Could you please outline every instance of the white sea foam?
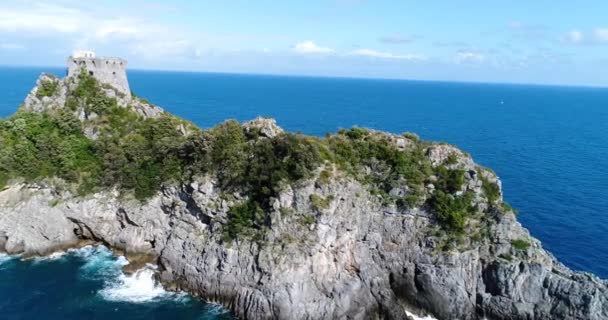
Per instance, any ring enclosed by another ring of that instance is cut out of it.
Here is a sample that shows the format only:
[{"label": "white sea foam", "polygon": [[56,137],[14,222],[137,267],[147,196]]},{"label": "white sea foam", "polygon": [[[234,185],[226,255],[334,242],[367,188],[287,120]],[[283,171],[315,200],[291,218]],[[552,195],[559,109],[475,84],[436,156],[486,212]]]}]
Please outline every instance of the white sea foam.
[{"label": "white sea foam", "polygon": [[62,259],[67,253],[68,252],[61,251],[59,252],[55,252],[47,256],[33,258],[33,260],[35,263],[51,261],[56,261]]},{"label": "white sea foam", "polygon": [[85,261],[81,268],[81,276],[88,279],[103,280],[105,286],[98,293],[102,298],[112,301],[119,301],[135,303],[141,303],[160,300],[158,299],[169,299],[179,301],[187,301],[188,297],[186,293],[175,293],[166,291],[154,278],[156,267],[153,265],[147,265],[143,268],[128,276],[122,272],[122,268],[129,263],[124,256],[120,256],[116,257],[109,249],[103,246],[87,246],[79,249],[68,250],[70,253],[75,255]]},{"label": "white sea foam", "polygon": [[81,271],[80,276],[88,279],[102,280],[109,279],[113,279],[117,277],[122,273],[121,268],[128,263],[124,257],[115,257],[109,249],[103,246],[86,246],[81,248],[68,250],[70,253],[81,259],[85,262],[80,268]]},{"label": "white sea foam", "polygon": [[108,281],[105,288],[98,293],[105,299],[112,301],[122,301],[134,303],[142,303],[166,298],[173,299],[178,299],[183,298],[184,294],[168,292],[154,279],[155,267],[150,264],[130,275],[121,274],[115,281]]},{"label": "white sea foam", "polygon": [[0,253],[0,266],[9,261],[15,258],[15,256],[11,256],[4,253]]},{"label": "white sea foam", "polygon": [[437,320],[437,319],[429,315],[425,316],[418,316],[413,313],[406,310],[407,311],[405,311],[407,315],[415,320]]},{"label": "white sea foam", "polygon": [[209,305],[205,313],[200,319],[201,320],[205,320],[216,317],[224,315],[229,315],[230,311],[220,304],[211,302],[205,302]]}]

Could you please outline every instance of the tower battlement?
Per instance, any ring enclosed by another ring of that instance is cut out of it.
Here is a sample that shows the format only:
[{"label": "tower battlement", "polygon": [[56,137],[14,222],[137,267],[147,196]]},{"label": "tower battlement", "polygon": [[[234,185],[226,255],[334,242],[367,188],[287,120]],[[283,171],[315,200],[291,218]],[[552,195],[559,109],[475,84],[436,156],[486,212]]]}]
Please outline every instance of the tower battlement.
[{"label": "tower battlement", "polygon": [[80,51],[78,52],[74,52],[67,60],[67,76],[69,77],[78,75],[83,70],[98,80],[98,81],[112,86],[122,93],[129,97],[131,96],[131,93],[126,73],[127,61],[121,58],[109,57],[96,57],[94,53],[89,51]]}]

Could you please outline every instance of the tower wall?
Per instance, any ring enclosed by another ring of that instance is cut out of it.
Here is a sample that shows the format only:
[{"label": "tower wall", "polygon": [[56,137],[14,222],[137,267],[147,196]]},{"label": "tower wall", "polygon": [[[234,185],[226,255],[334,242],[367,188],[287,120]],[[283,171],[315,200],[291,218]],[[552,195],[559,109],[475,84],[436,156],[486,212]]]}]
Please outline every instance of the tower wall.
[{"label": "tower wall", "polygon": [[93,57],[78,57],[70,56],[67,61],[67,76],[76,76],[83,70],[84,70],[98,80],[98,81],[112,86],[122,93],[130,97],[131,93],[126,73],[127,61],[119,58],[109,58],[101,57],[97,58]]}]

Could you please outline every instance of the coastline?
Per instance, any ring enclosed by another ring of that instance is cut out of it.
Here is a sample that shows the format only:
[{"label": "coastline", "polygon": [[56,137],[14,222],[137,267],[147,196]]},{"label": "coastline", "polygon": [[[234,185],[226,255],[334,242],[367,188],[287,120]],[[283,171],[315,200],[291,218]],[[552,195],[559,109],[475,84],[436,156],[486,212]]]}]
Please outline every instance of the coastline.
[{"label": "coastline", "polygon": [[[8,186],[0,191],[0,250],[26,257],[47,254],[84,243],[100,243],[134,261],[128,271],[137,275],[148,262],[157,264],[158,281],[171,291],[186,291],[203,299],[222,304],[243,319],[328,319],[407,318],[409,309],[424,310],[439,319],[479,320],[483,318],[506,319],[551,318],[600,320],[608,315],[608,283],[592,275],[572,271],[559,262],[517,221],[514,210],[502,200],[502,183],[493,171],[476,164],[470,155],[448,144],[423,142],[413,133],[399,135],[356,127],[322,139],[284,132],[273,119],[260,118],[247,122],[228,121],[205,132],[143,100],[114,90],[110,84],[99,85],[91,73],[81,72],[79,76],[60,79],[43,74],[7,131],[6,138],[18,152],[22,141],[19,132],[30,120],[34,137],[66,134],[73,155],[89,160],[86,167],[70,161],[65,168],[63,158],[46,157],[47,165],[58,172],[69,170],[77,175],[65,178],[30,179],[28,183],[14,181],[23,171],[4,172],[3,181]],[[109,184],[81,193],[78,183],[91,176],[111,179]],[[102,144],[102,153],[91,153],[97,141],[113,137],[122,138],[121,144]],[[158,171],[170,155],[176,171]],[[127,159],[123,166],[113,167],[115,156]],[[191,170],[188,179],[180,179],[179,169]],[[135,160],[142,158],[155,159],[144,166]],[[164,173],[160,181],[145,179]],[[11,158],[16,168],[22,159]],[[131,178],[124,189],[123,178]],[[127,156],[135,159],[132,167]],[[53,119],[47,126],[44,118]]]},{"label": "coastline", "polygon": [[[489,256],[483,246],[472,251],[438,253],[431,249],[428,255],[422,253],[427,250],[417,246],[424,242],[416,230],[423,230],[428,227],[429,220],[415,218],[415,216],[383,213],[384,211],[373,198],[356,198],[356,193],[363,194],[363,189],[352,182],[336,182],[325,188],[326,192],[338,192],[343,195],[350,195],[357,205],[349,203],[342,209],[336,207],[322,214],[307,245],[289,244],[277,239],[282,244],[278,247],[272,246],[264,248],[248,242],[236,243],[232,246],[223,246],[217,238],[213,241],[213,224],[206,225],[193,213],[204,208],[193,210],[191,199],[202,206],[223,208],[212,188],[211,180],[202,180],[195,189],[185,188],[191,190],[186,199],[181,192],[182,188],[169,188],[142,207],[132,202],[122,203],[109,194],[95,195],[85,199],[64,197],[61,203],[54,207],[48,207],[50,196],[57,194],[48,189],[36,187],[20,194],[29,194],[28,199],[17,207],[0,206],[0,213],[4,218],[0,223],[0,231],[12,230],[9,239],[29,239],[34,248],[45,248],[37,244],[39,239],[49,248],[56,248],[56,244],[42,237],[35,241],[32,234],[15,234],[7,218],[18,218],[12,222],[25,226],[25,230],[39,230],[38,222],[48,223],[35,218],[41,212],[45,212],[45,217],[70,217],[71,222],[62,228],[63,232],[75,235],[73,228],[88,231],[76,233],[88,240],[81,242],[74,242],[72,236],[65,239],[71,243],[85,244],[90,243],[115,243],[113,252],[123,254],[126,250],[132,257],[143,256],[151,257],[153,252],[157,253],[158,279],[165,289],[171,291],[185,291],[206,301],[218,303],[233,311],[238,316],[258,319],[275,318],[284,318],[265,311],[264,304],[259,304],[266,299],[256,295],[265,291],[264,287],[271,286],[271,292],[279,292],[280,288],[289,288],[289,282],[284,282],[282,277],[293,278],[319,276],[324,282],[335,277],[326,275],[328,271],[349,275],[353,267],[344,267],[343,271],[330,267],[335,259],[341,259],[347,266],[357,260],[359,274],[370,267],[377,268],[382,259],[375,263],[363,265],[360,254],[355,252],[369,246],[358,240],[353,242],[353,231],[361,232],[370,227],[390,228],[390,233],[381,236],[378,240],[405,237],[411,239],[397,246],[386,243],[382,245],[385,256],[395,250],[413,258],[412,253],[422,254],[418,259],[423,259],[413,265],[417,273],[428,274],[433,271],[435,279],[430,282],[421,282],[423,278],[416,276],[418,284],[429,288],[407,297],[409,304],[422,297],[439,297],[442,291],[425,291],[449,279],[466,279],[477,273],[477,265],[489,257],[497,254],[496,249],[502,247],[506,249],[511,247],[510,240],[500,240],[500,237],[514,238],[513,232],[525,232],[512,215],[502,216],[503,221],[497,225],[498,243],[491,245],[493,254]],[[555,277],[559,284],[569,278],[576,280],[570,284],[580,283],[601,290],[606,290],[606,282],[589,275],[574,273],[555,261],[553,257],[542,250],[539,243],[535,241],[533,247],[528,250],[526,254],[510,262],[501,258],[486,262],[490,268],[506,267],[503,272],[516,272],[512,275],[519,277],[521,272],[535,281],[541,281],[540,275]],[[287,199],[297,199],[296,203],[309,198],[308,194],[314,191],[314,180],[296,190],[289,191]],[[444,307],[466,307],[467,301],[449,303],[420,305],[421,309]],[[304,230],[293,229],[293,220],[276,221],[280,224],[274,228],[286,228],[287,232],[296,235]],[[282,305],[289,313],[302,312],[307,309],[294,309],[295,304]],[[471,314],[460,308],[463,319],[475,319],[475,313]],[[0,204],[12,203],[5,198],[8,193],[5,189],[0,195]],[[302,273],[294,266],[308,263],[305,269],[313,272]],[[375,232],[368,230],[355,237],[371,237]],[[147,247],[141,243],[148,243],[154,238],[156,245],[161,247]],[[404,316],[407,309],[402,303],[392,311],[402,310]],[[347,289],[345,298],[353,299],[352,289]],[[277,271],[263,276],[265,268],[272,268]],[[301,207],[306,212],[309,205],[300,205],[293,203],[294,207]],[[455,298],[446,287],[446,298]],[[553,275],[545,273],[545,266],[551,268]],[[332,298],[327,302],[340,303],[340,299]],[[267,255],[285,245],[280,251],[267,257]],[[280,257],[288,260],[281,262],[272,260]],[[148,232],[163,234],[161,239]],[[535,269],[528,268],[539,268],[540,274],[534,276]],[[264,280],[262,286],[258,285],[260,275]],[[263,273],[248,273],[259,268]],[[347,276],[348,282],[357,279],[351,276]],[[366,202],[371,200],[375,204],[370,207]],[[364,209],[354,213],[351,208]],[[520,263],[525,266],[523,270],[517,267]],[[595,297],[601,299],[602,295],[598,292]],[[439,309],[433,309],[440,314],[438,319],[442,319]],[[396,277],[396,273],[390,273],[390,278]],[[456,289],[462,285],[455,281]],[[385,273],[378,268],[378,275]],[[435,273],[447,267],[441,274]],[[402,286],[407,287],[407,282],[403,282]],[[305,195],[295,195],[305,191]],[[297,252],[303,250],[304,256]],[[28,256],[34,256],[31,250]],[[494,281],[503,281],[496,277]],[[17,188],[28,188],[24,185]],[[206,190],[206,194],[198,190]],[[367,285],[360,288],[366,290]],[[356,250],[345,256],[351,250]],[[399,290],[394,292],[408,292]]]}]

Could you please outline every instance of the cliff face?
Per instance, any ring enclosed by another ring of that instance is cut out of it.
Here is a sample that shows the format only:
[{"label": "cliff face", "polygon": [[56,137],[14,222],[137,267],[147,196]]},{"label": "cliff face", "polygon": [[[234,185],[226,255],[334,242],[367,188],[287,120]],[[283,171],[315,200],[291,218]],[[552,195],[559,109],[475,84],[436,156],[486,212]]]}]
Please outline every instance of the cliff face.
[{"label": "cliff face", "polygon": [[[220,180],[226,172],[213,171],[197,175],[187,183],[165,183],[159,191],[144,201],[134,200],[116,188],[79,196],[61,179],[48,179],[26,183],[13,181],[0,190],[0,251],[27,256],[47,254],[93,241],[111,247],[133,261],[151,261],[159,264],[159,279],[169,288],[186,290],[205,299],[222,303],[244,319],[405,319],[409,310],[428,313],[440,319],[608,319],[608,283],[589,274],[573,272],[558,262],[516,221],[514,213],[501,202],[500,181],[492,172],[477,166],[469,156],[452,146],[437,144],[418,145],[415,138],[354,129],[345,135],[357,141],[380,139],[387,144],[370,146],[395,148],[400,153],[420,146],[420,157],[413,165],[430,164],[425,170],[432,173],[417,190],[401,177],[392,181],[385,195],[370,187],[365,179],[388,180],[382,175],[391,170],[373,157],[363,168],[366,179],[360,178],[360,172],[349,173],[327,160],[305,178],[283,183],[277,192],[266,199],[261,231],[236,237],[226,237],[226,229],[234,219],[232,210],[250,201],[254,194],[228,188]],[[38,94],[41,84],[29,95],[23,109],[38,112],[50,112],[65,105],[70,96],[72,79],[43,78],[59,83],[50,96]],[[271,140],[285,134],[271,119],[257,119],[238,127],[255,138],[244,145]],[[466,223],[459,220],[461,208],[455,201],[466,196],[472,210]],[[94,123],[90,107],[77,105],[73,111],[84,113],[83,122]],[[446,223],[465,232],[456,237],[445,229]],[[406,203],[386,201],[387,198],[403,199]],[[206,140],[201,140],[199,148],[209,148]],[[440,196],[444,191],[450,193],[443,203]],[[96,138],[94,127],[90,127],[91,138]]]},{"label": "cliff face", "polygon": [[[240,199],[224,200],[212,177],[204,177],[189,185],[168,187],[143,205],[135,201],[120,200],[116,193],[104,192],[81,198],[41,185],[14,185],[0,192],[0,249],[12,254],[41,255],[76,245],[84,239],[103,243],[133,258],[144,256],[151,257],[160,265],[160,278],[169,288],[186,290],[209,300],[222,303],[244,319],[362,319],[375,318],[402,319],[406,317],[405,310],[427,311],[439,319],[604,319],[608,316],[608,285],[592,275],[572,272],[554,259],[516,221],[514,216],[497,211],[490,213],[493,220],[488,243],[445,252],[437,247],[437,238],[428,235],[433,225],[432,216],[424,210],[393,212],[394,208],[386,208],[359,183],[347,178],[341,178],[321,187],[312,179],[286,189],[276,201],[268,237],[264,243],[249,241],[222,242],[219,230],[228,213],[228,208]],[[323,197],[334,195],[327,208],[315,210],[310,199],[313,194]],[[526,239],[532,244],[524,250],[513,247],[513,240]]]}]

